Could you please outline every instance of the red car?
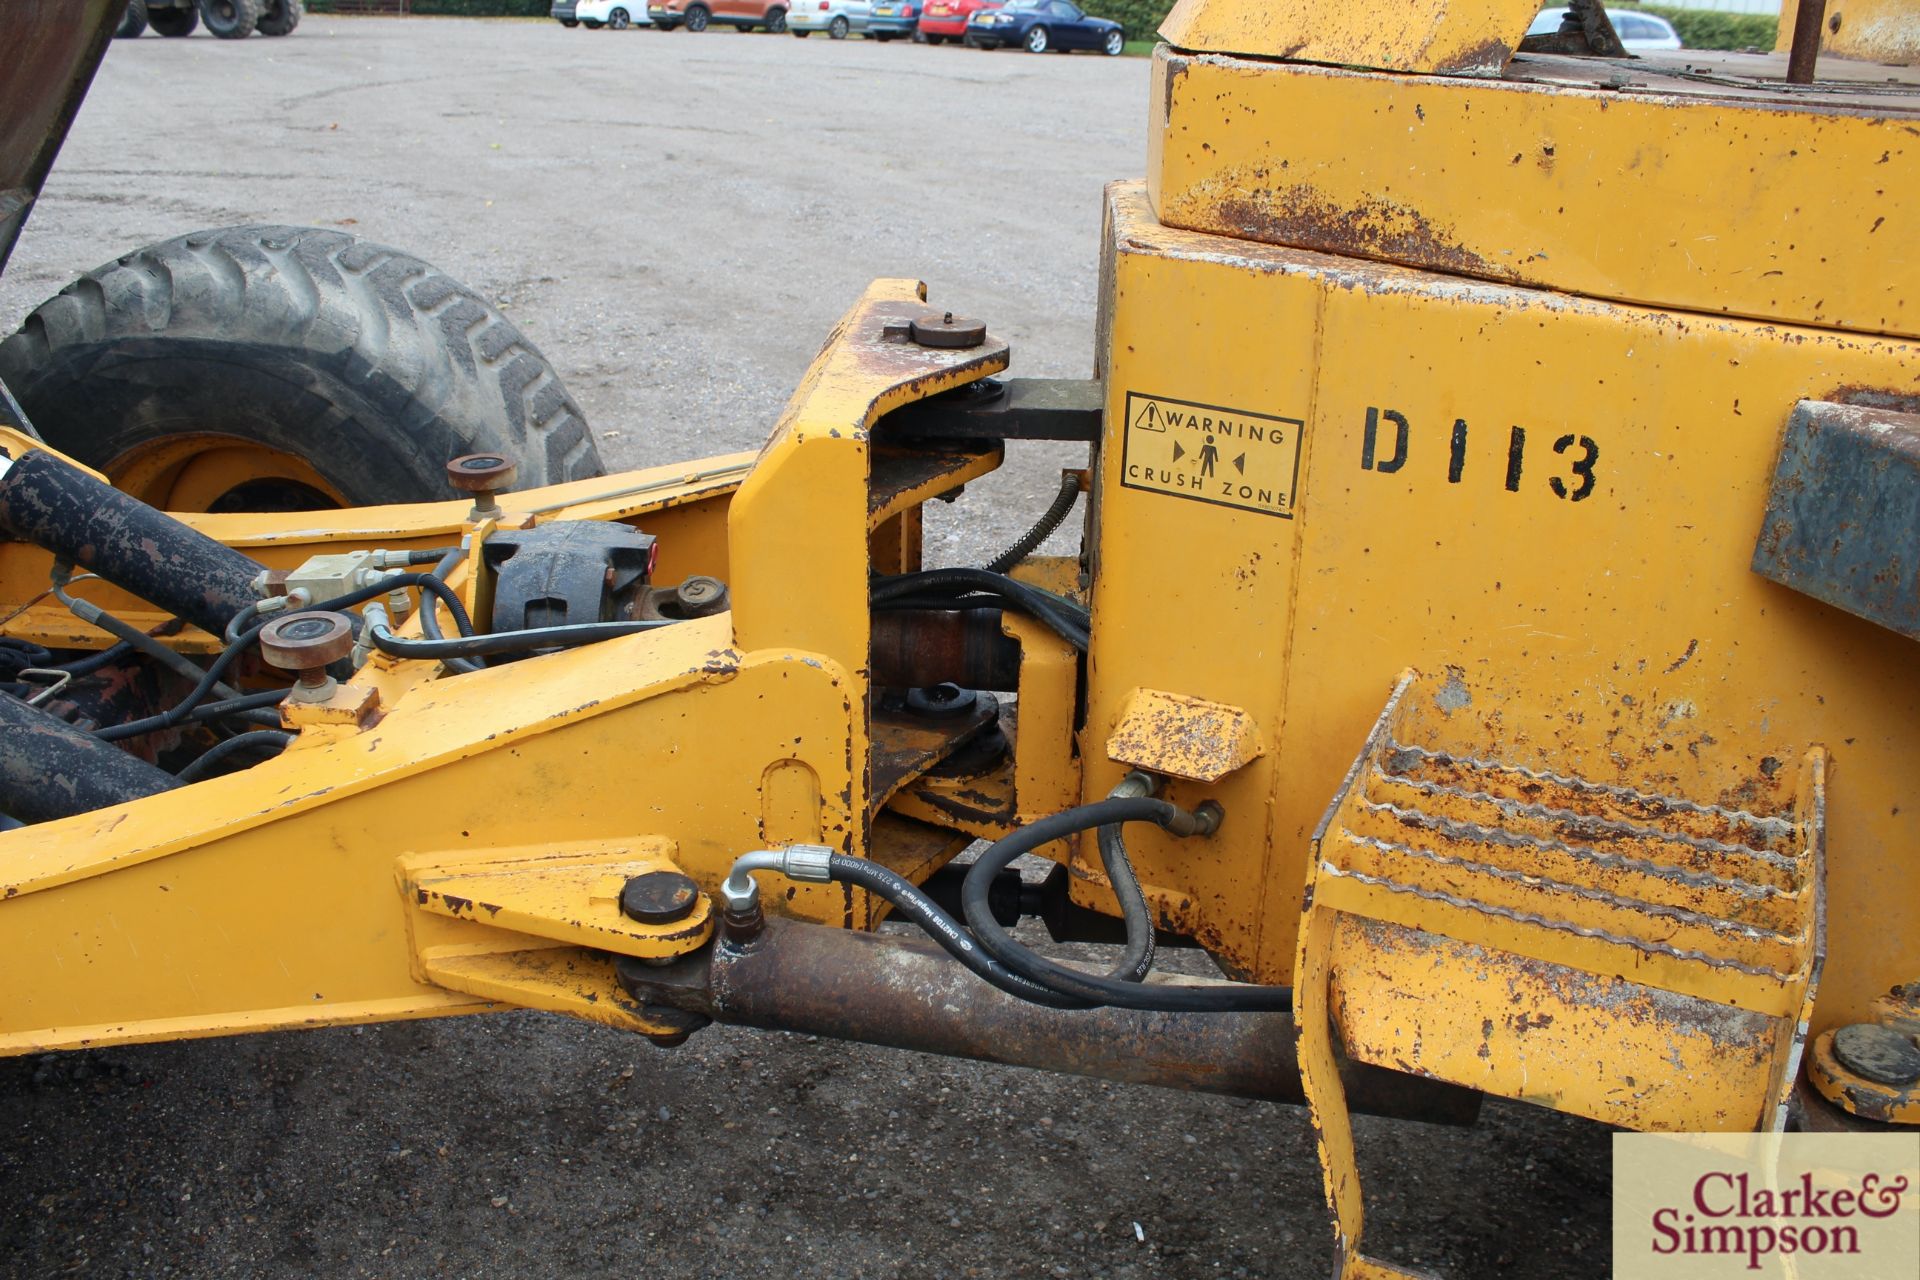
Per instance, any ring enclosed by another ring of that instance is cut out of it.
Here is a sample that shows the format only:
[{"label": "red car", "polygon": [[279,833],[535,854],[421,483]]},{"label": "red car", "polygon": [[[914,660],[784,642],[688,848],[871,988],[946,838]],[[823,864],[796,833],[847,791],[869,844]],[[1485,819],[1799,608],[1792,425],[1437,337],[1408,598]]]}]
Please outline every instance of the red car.
[{"label": "red car", "polygon": [[938,45],[950,40],[959,41],[964,37],[968,18],[977,10],[998,8],[1002,0],[929,0],[919,21],[918,31],[929,45]]}]

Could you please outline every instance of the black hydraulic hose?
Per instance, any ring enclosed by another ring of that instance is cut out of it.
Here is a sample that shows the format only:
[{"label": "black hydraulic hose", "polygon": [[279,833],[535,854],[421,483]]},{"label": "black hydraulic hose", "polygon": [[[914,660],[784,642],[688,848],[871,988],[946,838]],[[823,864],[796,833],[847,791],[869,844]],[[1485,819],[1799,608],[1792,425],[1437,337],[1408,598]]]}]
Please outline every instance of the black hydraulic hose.
[{"label": "black hydraulic hose", "polygon": [[239,734],[217,743],[177,772],[175,779],[183,784],[200,780],[217,764],[240,752],[273,746],[276,754],[291,743],[294,735],[283,731],[262,729]]},{"label": "black hydraulic hose", "polygon": [[[237,635],[216,657],[195,687],[180,703],[158,715],[98,730],[94,736],[104,741],[116,741],[177,726],[187,721],[195,708],[210,694],[220,678],[257,638],[267,623],[255,623]],[[396,573],[338,597],[307,607],[312,610],[329,610],[346,608],[404,586],[416,586],[432,592],[447,604],[464,636],[471,634],[471,621],[457,595],[445,583],[426,574]],[[236,703],[244,699],[230,699]]]},{"label": "black hydraulic hose", "polygon": [[829,859],[828,872],[832,880],[865,888],[888,901],[902,917],[920,925],[930,937],[976,975],[1002,991],[1028,1001],[1057,1008],[1082,1009],[1093,1007],[1092,1002],[1060,994],[1010,971],[991,956],[935,902],[911,882],[875,862],[838,853]]},{"label": "black hydraulic hose", "polygon": [[965,919],[978,943],[1011,971],[1055,991],[1100,1004],[1151,1011],[1178,1012],[1280,1011],[1292,1008],[1290,987],[1233,984],[1203,985],[1133,983],[1095,975],[1052,962],[1016,941],[994,918],[988,901],[992,878],[1018,858],[1055,840],[1106,825],[1135,821],[1152,821],[1179,835],[1193,834],[1198,828],[1196,817],[1164,801],[1142,797],[1105,799],[1041,819],[999,840],[977,859],[962,885],[962,902]]},{"label": "black hydraulic hose", "polygon": [[1121,908],[1127,941],[1122,958],[1109,975],[1118,980],[1139,983],[1151,970],[1155,956],[1155,919],[1131,864],[1118,822],[1098,827],[1097,841],[1103,867]]},{"label": "black hydraulic hose", "polygon": [[101,651],[61,666],[70,676],[76,679],[92,674],[108,666],[127,659],[136,652],[132,643],[122,640]]},{"label": "black hydraulic hose", "polygon": [[[438,622],[438,596],[429,599],[423,599],[420,614],[420,625],[423,636],[429,640],[440,640],[445,638]],[[466,557],[465,547],[455,546],[439,558],[430,572],[433,577],[443,580]],[[484,659],[455,657],[444,659],[444,665],[455,672],[470,672],[485,668]]]},{"label": "black hydraulic hose", "polygon": [[439,659],[522,652],[533,649],[569,648],[672,626],[678,620],[645,620],[570,624],[436,640],[403,638],[378,625],[370,632],[372,643],[384,653],[406,658]]},{"label": "black hydraulic hose", "polygon": [[1058,492],[1052,504],[1031,529],[1011,546],[983,566],[988,572],[1005,573],[1039,548],[1061,525],[1076,503],[1080,490],[1080,477],[1069,471],[1063,474]]},{"label": "black hydraulic hose", "polygon": [[873,606],[881,608],[902,597],[951,596],[956,599],[955,607],[965,607],[957,602],[974,594],[990,596],[1036,618],[1084,652],[1089,642],[1090,618],[1086,610],[1070,600],[1000,573],[967,567],[949,567],[879,578],[870,587]]}]

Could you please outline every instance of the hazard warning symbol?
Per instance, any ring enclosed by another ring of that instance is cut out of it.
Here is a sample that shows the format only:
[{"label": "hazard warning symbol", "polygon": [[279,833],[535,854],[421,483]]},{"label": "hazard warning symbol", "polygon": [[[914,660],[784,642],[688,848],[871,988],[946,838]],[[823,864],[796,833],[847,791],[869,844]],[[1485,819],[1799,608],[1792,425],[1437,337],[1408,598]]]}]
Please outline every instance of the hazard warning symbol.
[{"label": "hazard warning symbol", "polygon": [[1126,426],[1123,434],[1122,485],[1288,518],[1292,518],[1304,421],[1131,392],[1126,397]]}]

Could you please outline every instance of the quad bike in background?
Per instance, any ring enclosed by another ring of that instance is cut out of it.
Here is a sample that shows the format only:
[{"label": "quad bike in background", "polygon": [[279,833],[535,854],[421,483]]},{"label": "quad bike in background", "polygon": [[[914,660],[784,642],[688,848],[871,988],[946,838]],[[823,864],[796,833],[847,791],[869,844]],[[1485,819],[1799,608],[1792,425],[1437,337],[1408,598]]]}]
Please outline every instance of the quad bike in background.
[{"label": "quad bike in background", "polygon": [[117,39],[140,37],[149,27],[162,36],[186,37],[204,23],[207,30],[221,39],[243,39],[257,31],[266,36],[285,36],[297,27],[304,11],[303,0],[128,0],[114,33]]}]

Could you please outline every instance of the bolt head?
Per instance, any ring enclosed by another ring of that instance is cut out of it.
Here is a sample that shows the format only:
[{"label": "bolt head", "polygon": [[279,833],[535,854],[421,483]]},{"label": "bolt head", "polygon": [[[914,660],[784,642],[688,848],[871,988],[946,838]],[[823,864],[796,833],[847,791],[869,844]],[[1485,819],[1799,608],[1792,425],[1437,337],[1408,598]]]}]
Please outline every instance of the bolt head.
[{"label": "bolt head", "polygon": [[986,327],[983,321],[954,316],[950,311],[937,316],[932,315],[916,318],[911,321],[910,334],[914,344],[930,348],[960,349],[980,346],[986,339]]},{"label": "bolt head", "polygon": [[700,896],[697,885],[683,873],[668,871],[655,871],[630,878],[623,888],[620,899],[621,911],[629,918],[646,924],[668,924],[684,919],[693,912]]}]

